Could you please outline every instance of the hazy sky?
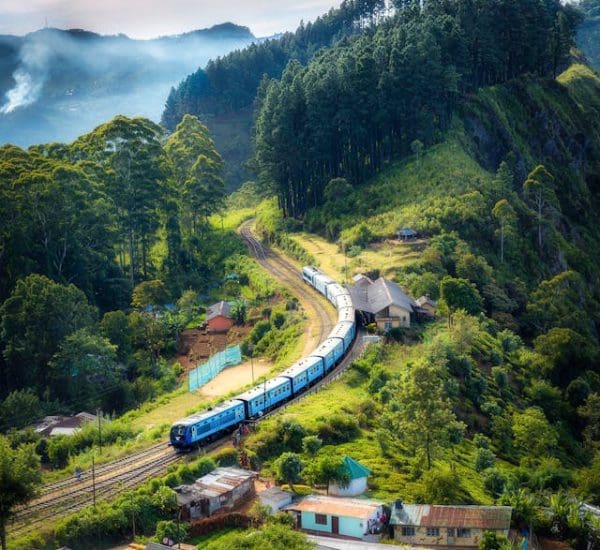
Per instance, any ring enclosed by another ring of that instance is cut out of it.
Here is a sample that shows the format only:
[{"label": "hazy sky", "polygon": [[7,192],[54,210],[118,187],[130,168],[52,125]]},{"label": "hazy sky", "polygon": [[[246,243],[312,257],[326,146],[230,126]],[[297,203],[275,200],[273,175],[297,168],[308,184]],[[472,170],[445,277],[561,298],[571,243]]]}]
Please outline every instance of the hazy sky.
[{"label": "hazy sky", "polygon": [[60,28],[82,28],[104,34],[124,33],[135,38],[149,38],[163,35],[176,34],[228,21],[249,27],[256,36],[266,36],[286,30],[294,30],[301,19],[308,21],[327,11],[330,7],[339,5],[342,0],[0,0],[0,34],[24,34],[43,27],[47,19],[48,26]]}]

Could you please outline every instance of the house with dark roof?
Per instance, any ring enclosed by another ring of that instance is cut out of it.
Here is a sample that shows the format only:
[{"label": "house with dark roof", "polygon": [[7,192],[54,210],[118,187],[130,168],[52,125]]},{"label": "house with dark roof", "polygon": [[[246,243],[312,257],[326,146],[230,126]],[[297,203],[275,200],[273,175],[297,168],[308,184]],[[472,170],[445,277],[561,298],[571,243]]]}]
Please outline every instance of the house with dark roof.
[{"label": "house with dark roof", "polygon": [[297,528],[315,535],[333,535],[337,537],[364,540],[372,536],[385,532],[387,524],[387,514],[383,503],[370,500],[343,498],[319,495],[310,495],[284,508],[295,517]]},{"label": "house with dark roof", "polygon": [[411,321],[415,317],[417,306],[414,300],[404,292],[398,284],[380,277],[374,282],[365,277],[357,281],[357,284],[348,286],[355,308],[360,312],[365,324],[376,323],[379,330],[385,331],[398,327],[410,327]]},{"label": "house with dark roof", "polygon": [[367,480],[371,472],[368,468],[358,462],[350,457],[345,456],[341,459],[343,463],[342,467],[348,474],[349,482],[347,486],[343,486],[337,483],[330,483],[328,490],[328,495],[339,496],[357,496],[363,493],[367,490]]},{"label": "house with dark roof", "polygon": [[398,238],[401,240],[407,240],[415,238],[418,236],[418,232],[413,229],[408,227],[404,227],[398,231]]},{"label": "house with dark roof", "polygon": [[512,508],[508,506],[478,506],[464,505],[450,506],[419,504],[404,504],[397,500],[390,517],[390,525],[393,529],[395,540],[407,545],[417,545],[430,547],[453,546],[464,548],[479,548],[479,543],[485,531],[494,531],[504,536],[508,536],[512,512]]},{"label": "house with dark roof", "polygon": [[73,435],[82,428],[84,424],[98,421],[98,416],[85,412],[81,412],[73,416],[47,416],[35,426],[36,433],[43,437],[50,437],[58,435]]},{"label": "house with dark roof", "polygon": [[430,318],[431,319],[435,317],[436,311],[438,306],[436,302],[432,300],[429,295],[424,295],[417,299],[416,303],[419,309],[418,309],[417,313],[422,317]]},{"label": "house with dark roof", "polygon": [[231,317],[231,307],[229,303],[225,301],[221,301],[207,308],[207,313],[206,322],[209,330],[213,332],[227,332],[233,324],[233,320]]}]

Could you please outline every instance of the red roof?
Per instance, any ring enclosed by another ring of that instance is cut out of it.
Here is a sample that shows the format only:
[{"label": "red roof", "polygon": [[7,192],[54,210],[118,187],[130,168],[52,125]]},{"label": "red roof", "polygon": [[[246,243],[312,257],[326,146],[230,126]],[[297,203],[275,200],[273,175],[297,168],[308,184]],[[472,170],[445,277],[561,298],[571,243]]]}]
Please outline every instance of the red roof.
[{"label": "red roof", "polygon": [[458,506],[424,505],[405,504],[401,510],[393,509],[391,523],[397,525],[407,525],[429,527],[478,528],[483,529],[506,530],[510,527],[512,508],[507,506]]}]

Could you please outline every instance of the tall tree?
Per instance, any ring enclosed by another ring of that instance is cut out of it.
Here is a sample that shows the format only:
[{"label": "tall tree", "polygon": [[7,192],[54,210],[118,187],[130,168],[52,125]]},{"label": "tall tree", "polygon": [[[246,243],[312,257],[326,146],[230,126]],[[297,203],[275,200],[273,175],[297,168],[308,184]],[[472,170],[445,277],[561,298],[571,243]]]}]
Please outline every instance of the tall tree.
[{"label": "tall tree", "polygon": [[433,458],[438,449],[449,445],[449,429],[456,423],[456,418],[451,408],[450,403],[444,393],[443,378],[439,368],[422,362],[409,366],[400,386],[397,398],[398,410],[396,417],[400,437],[406,441],[414,450],[423,449],[427,459],[427,469],[431,468]]},{"label": "tall tree", "polygon": [[33,445],[26,445],[13,449],[5,437],[0,436],[0,539],[2,550],[7,550],[6,535],[6,525],[15,507],[26,502],[34,496],[37,487],[41,480],[41,473],[39,461],[39,457],[35,452]]},{"label": "tall tree", "polygon": [[516,215],[510,203],[505,199],[500,199],[495,205],[492,211],[493,217],[497,220],[499,225],[498,234],[500,241],[500,260],[503,264],[505,253],[505,240],[514,230],[516,222]]},{"label": "tall tree", "polygon": [[558,202],[554,189],[554,178],[543,165],[538,165],[528,176],[523,185],[524,194],[529,203],[534,206],[537,223],[538,248],[541,254],[543,246],[543,226],[545,222],[549,222],[559,209]]}]

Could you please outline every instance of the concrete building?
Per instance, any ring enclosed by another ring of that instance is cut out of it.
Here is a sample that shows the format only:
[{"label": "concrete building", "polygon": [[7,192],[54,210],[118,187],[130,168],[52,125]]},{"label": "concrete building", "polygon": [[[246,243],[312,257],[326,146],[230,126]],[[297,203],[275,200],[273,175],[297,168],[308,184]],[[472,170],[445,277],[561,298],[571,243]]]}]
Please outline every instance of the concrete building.
[{"label": "concrete building", "polygon": [[385,331],[399,327],[410,327],[411,321],[415,316],[417,306],[414,300],[403,291],[398,284],[388,281],[381,277],[374,282],[365,277],[357,280],[356,285],[348,285],[355,307],[362,317],[366,324],[375,322],[379,331]]},{"label": "concrete building", "polygon": [[329,485],[328,494],[334,496],[342,496],[346,497],[351,496],[357,496],[363,494],[367,489],[367,480],[371,472],[368,468],[348,456],[344,456],[342,460],[344,465],[343,468],[349,473],[349,482],[348,486],[342,486],[336,483],[332,483]]},{"label": "concrete building", "polygon": [[233,320],[230,315],[231,313],[231,307],[229,303],[224,301],[222,301],[210,306],[207,310],[206,322],[209,330],[213,332],[227,332],[233,324]]},{"label": "concrete building", "polygon": [[338,537],[345,537],[362,540],[385,531],[387,517],[383,503],[367,500],[342,498],[318,495],[311,495],[284,508],[295,516],[297,528],[312,534],[331,535]]},{"label": "concrete building", "polygon": [[254,480],[258,475],[254,472],[234,467],[221,467],[198,479],[193,485],[183,485],[175,488],[178,504],[181,510],[181,519],[196,519],[210,516],[220,510],[231,510],[242,501],[254,494]]},{"label": "concrete building", "polygon": [[398,500],[391,513],[390,524],[393,528],[395,540],[408,545],[420,545],[429,547],[449,546],[465,548],[478,548],[484,531],[494,531],[504,536],[508,536],[512,511],[512,507],[502,506],[449,506],[418,504],[410,504],[404,505]]},{"label": "concrete building", "polygon": [[271,487],[259,493],[258,497],[262,505],[270,507],[272,513],[275,513],[292,503],[292,493],[284,490],[278,487]]}]

